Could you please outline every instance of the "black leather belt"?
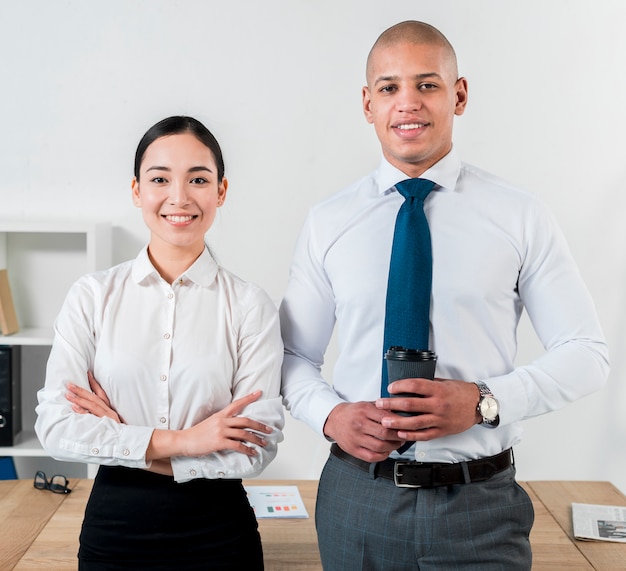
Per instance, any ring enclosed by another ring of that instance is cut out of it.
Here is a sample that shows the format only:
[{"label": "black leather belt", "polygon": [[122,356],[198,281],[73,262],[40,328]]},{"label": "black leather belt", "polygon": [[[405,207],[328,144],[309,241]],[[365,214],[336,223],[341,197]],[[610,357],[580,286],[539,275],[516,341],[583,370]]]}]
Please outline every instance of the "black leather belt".
[{"label": "black leather belt", "polygon": [[512,465],[512,450],[508,449],[496,455],[476,460],[456,463],[424,463],[389,459],[375,463],[369,463],[359,459],[345,452],[336,444],[332,444],[331,453],[338,458],[361,469],[370,473],[374,478],[379,477],[393,481],[397,487],[422,488],[427,488],[484,481],[489,479],[495,474],[504,470]]}]

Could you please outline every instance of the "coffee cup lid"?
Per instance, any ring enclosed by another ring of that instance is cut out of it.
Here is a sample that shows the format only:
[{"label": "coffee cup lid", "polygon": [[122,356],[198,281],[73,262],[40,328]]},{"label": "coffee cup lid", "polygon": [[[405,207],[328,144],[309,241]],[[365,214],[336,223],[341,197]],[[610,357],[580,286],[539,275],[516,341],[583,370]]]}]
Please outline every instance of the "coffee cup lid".
[{"label": "coffee cup lid", "polygon": [[387,351],[385,355],[385,359],[404,360],[408,360],[413,361],[417,360],[421,361],[432,360],[436,360],[436,355],[433,351],[425,350],[411,349],[399,346],[392,346]]}]

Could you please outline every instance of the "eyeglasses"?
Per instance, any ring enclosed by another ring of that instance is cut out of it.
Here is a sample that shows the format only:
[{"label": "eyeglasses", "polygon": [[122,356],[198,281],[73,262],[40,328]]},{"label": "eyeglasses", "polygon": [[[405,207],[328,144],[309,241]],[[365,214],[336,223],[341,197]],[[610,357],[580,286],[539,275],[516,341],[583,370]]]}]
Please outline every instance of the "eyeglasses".
[{"label": "eyeglasses", "polygon": [[48,490],[54,493],[64,494],[68,494],[72,491],[68,486],[69,483],[66,477],[62,475],[53,475],[50,480],[47,479],[46,474],[42,471],[37,471],[34,480],[34,488],[42,490]]}]

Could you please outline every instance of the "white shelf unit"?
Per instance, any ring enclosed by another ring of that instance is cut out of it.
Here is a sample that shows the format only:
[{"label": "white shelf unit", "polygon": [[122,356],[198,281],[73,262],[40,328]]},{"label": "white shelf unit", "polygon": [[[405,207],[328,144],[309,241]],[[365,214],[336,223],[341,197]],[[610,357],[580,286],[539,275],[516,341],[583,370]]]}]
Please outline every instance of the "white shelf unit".
[{"label": "white shelf unit", "polygon": [[0,345],[22,345],[22,430],[12,447],[0,447],[0,456],[13,456],[19,478],[31,478],[36,470],[43,469],[49,476],[55,473],[63,473],[70,477],[82,477],[95,475],[97,466],[57,462],[50,458],[42,448],[34,432],[36,393],[44,384],[45,366],[52,342],[54,320],[71,285],[83,274],[110,267],[112,262],[112,229],[110,223],[66,221],[52,222],[0,221],[0,269],[7,269],[20,329],[17,333],[7,336],[0,335]]}]

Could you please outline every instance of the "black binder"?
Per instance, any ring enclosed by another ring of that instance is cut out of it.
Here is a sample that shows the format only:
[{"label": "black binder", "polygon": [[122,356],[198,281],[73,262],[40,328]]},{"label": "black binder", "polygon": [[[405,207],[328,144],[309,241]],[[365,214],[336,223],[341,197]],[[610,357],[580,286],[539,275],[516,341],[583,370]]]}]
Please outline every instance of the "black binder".
[{"label": "black binder", "polygon": [[21,346],[0,346],[0,446],[13,446],[17,435],[22,430],[21,407]]}]

